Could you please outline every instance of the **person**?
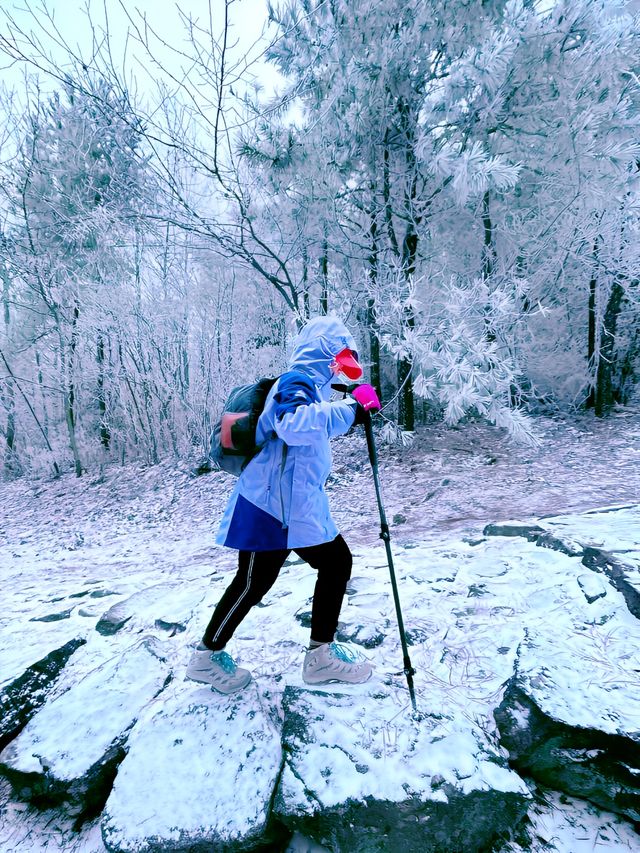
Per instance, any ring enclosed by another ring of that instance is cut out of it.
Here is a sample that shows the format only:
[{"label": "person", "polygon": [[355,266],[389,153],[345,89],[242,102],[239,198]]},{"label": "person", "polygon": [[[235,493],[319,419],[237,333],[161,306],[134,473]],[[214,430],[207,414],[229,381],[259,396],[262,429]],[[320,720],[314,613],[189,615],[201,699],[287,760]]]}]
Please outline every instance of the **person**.
[{"label": "person", "polygon": [[323,316],[309,320],[296,337],[288,371],[279,378],[270,391],[258,422],[256,437],[264,446],[242,471],[222,519],[216,542],[239,551],[238,571],[218,603],[203,636],[188,665],[187,678],[208,684],[223,694],[243,689],[251,680],[251,672],[238,666],[224,648],[250,609],[270,590],[291,550],[318,571],[312,606],[310,642],[303,663],[303,681],[309,685],[333,682],[360,683],[370,678],[373,669],[367,661],[358,659],[346,646],[334,642],[340,610],[352,568],[352,554],[331,516],[324,485],[331,469],[330,438],[346,433],[357,422],[363,422],[363,412],[381,408],[373,386],[361,383],[345,399],[330,401],[332,381],[342,376],[351,381],[362,378],[355,341],[345,326],[337,317]]}]

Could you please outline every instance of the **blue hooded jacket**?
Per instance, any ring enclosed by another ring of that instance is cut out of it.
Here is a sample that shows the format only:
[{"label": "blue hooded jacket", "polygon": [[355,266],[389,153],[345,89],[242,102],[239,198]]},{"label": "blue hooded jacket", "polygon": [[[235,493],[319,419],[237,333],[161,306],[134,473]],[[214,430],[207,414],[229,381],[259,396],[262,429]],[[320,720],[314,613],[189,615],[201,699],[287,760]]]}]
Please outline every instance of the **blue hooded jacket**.
[{"label": "blue hooded jacket", "polygon": [[330,402],[332,373],[329,367],[335,356],[345,348],[356,350],[355,340],[337,317],[325,316],[312,319],[305,325],[296,338],[288,372],[279,378],[269,393],[257,427],[257,441],[266,441],[260,453],[252,459],[242,473],[230,498],[216,538],[216,543],[243,550],[259,551],[308,547],[331,541],[338,535],[338,529],[331,516],[324,486],[330,472],[332,459],[329,439],[347,432],[354,422],[357,403],[352,399]]}]

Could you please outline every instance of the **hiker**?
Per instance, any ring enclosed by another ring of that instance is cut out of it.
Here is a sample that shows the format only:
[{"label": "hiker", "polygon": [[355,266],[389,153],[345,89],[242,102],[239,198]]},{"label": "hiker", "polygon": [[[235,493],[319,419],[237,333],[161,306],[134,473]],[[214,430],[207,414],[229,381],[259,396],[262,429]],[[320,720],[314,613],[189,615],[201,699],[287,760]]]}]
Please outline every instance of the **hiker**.
[{"label": "hiker", "polygon": [[224,649],[236,628],[273,585],[285,561],[292,550],[318,572],[313,599],[310,643],[303,664],[303,680],[310,685],[332,682],[362,683],[370,677],[373,668],[334,640],[341,607],[352,565],[352,555],[332,518],[324,486],[332,465],[329,438],[346,433],[355,423],[363,423],[365,411],[380,409],[380,402],[372,385],[359,384],[348,398],[330,402],[332,381],[341,376],[352,382],[363,377],[354,340],[344,324],[336,317],[324,316],[308,321],[296,338],[288,372],[282,375],[271,388],[257,426],[258,443],[266,442],[241,473],[224,515],[215,542],[239,550],[239,570],[217,605],[210,622],[187,668],[187,678],[207,683],[220,692],[229,694],[248,685],[252,673],[239,667]]}]

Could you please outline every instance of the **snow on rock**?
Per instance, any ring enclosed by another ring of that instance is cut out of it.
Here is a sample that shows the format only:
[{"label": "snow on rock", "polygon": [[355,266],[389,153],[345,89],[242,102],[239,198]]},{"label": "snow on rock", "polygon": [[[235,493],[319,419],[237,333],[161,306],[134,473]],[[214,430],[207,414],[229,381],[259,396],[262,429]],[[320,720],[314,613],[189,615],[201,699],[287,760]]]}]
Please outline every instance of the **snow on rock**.
[{"label": "snow on rock", "polygon": [[110,789],[114,769],[124,756],[124,748],[128,731],[135,722],[142,708],[161,692],[168,676],[168,668],[154,640],[142,640],[102,664],[65,692],[43,706],[19,735],[0,755],[0,772],[7,776],[23,798],[44,806],[67,800],[81,812],[104,802],[104,789]]},{"label": "snow on rock", "polygon": [[273,698],[253,684],[240,695],[225,697],[201,686],[189,688],[181,681],[164,696],[162,706],[152,710],[131,735],[128,754],[120,768],[103,816],[103,837],[108,850],[119,853],[153,853],[201,850],[245,851],[266,840],[272,795],[282,764],[279,718]]},{"label": "snow on rock", "polygon": [[464,716],[439,712],[414,715],[406,705],[406,695],[392,688],[378,687],[370,694],[341,694],[290,687],[285,688],[283,742],[285,763],[274,804],[275,815],[289,827],[334,850],[365,851],[412,851],[424,853],[482,850],[525,815],[531,795],[524,782],[509,768],[503,755],[478,726]]},{"label": "snow on rock", "polygon": [[537,796],[528,813],[528,825],[521,840],[509,843],[502,848],[499,853],[595,853],[625,853],[636,853],[640,847],[640,837],[630,824],[614,814],[601,811],[591,804],[550,791],[546,791]]},{"label": "snow on rock", "polygon": [[558,551],[572,557],[582,557],[584,552],[583,546],[578,542],[565,535],[557,535],[550,531],[547,531],[537,536],[535,540],[537,546]]},{"label": "snow on rock", "polygon": [[[21,660],[17,660],[10,645],[5,645],[0,655],[0,662],[3,668],[0,678],[0,750],[11,741],[44,703],[48,691],[76,649],[85,642],[82,638],[73,638],[48,652],[24,669],[24,653]],[[36,651],[28,642],[26,645],[31,654],[42,654],[42,649]]]},{"label": "snow on rock", "polygon": [[541,546],[572,556],[581,557],[584,565],[595,572],[603,573],[617,590],[622,593],[629,609],[636,618],[640,618],[640,505],[616,506],[584,513],[550,517],[543,519],[544,527],[521,522],[506,522],[485,526],[484,534],[490,536],[520,536]]},{"label": "snow on rock", "polygon": [[595,573],[577,575],[577,581],[585,596],[588,603],[592,603],[607,595],[607,584]]},{"label": "snow on rock", "polygon": [[601,549],[588,546],[584,550],[583,564],[594,571],[604,573],[612,584],[623,596],[630,611],[636,618],[640,619],[640,565],[637,567],[628,562],[617,557],[613,554]]},{"label": "snow on rock", "polygon": [[142,590],[115,604],[101,617],[96,626],[96,630],[104,636],[114,635],[127,624],[129,630],[145,630],[156,627],[169,631],[172,635],[184,631],[196,608],[203,598],[204,591],[196,592],[190,587],[175,583],[162,583]]},{"label": "snow on rock", "polygon": [[610,811],[625,815],[635,821],[640,821],[640,636],[640,629],[629,614],[625,613],[602,624],[575,626],[571,629],[559,625],[555,635],[529,637],[520,647],[515,675],[508,684],[503,700],[494,713],[501,735],[501,743],[508,749],[514,767],[544,785],[586,799]]},{"label": "snow on rock", "polygon": [[613,506],[576,514],[567,514],[545,517],[541,522],[546,528],[559,535],[572,537],[587,546],[602,547],[618,552],[632,550],[640,550],[640,504],[621,506]]},{"label": "snow on rock", "polygon": [[[499,752],[494,713],[518,665],[517,687],[547,718],[612,739],[618,726],[625,744],[634,743],[632,721],[640,623],[630,615],[620,592],[605,577],[606,567],[582,565],[586,549],[606,551],[632,580],[640,562],[640,512],[633,507],[561,517],[560,512],[637,499],[640,470],[628,464],[629,435],[607,430],[589,445],[569,436],[570,465],[557,456],[552,422],[545,446],[530,457],[513,455],[496,432],[497,464],[487,465],[469,448],[480,432],[447,433],[440,448],[432,431],[419,438],[408,464],[394,451],[381,448],[384,499],[389,517],[405,516],[407,523],[394,527],[392,544],[415,678],[418,707],[427,714],[421,750],[431,727],[456,724],[458,751],[440,755],[453,737],[433,744],[433,757],[445,772],[424,761],[421,778],[410,755],[405,762],[425,800],[403,791],[404,802],[385,802],[366,824],[371,848],[385,840],[385,808],[393,807],[412,841],[428,808],[435,827],[462,810],[458,800],[445,803],[449,774],[462,786],[483,742]],[[174,673],[181,672],[235,566],[235,553],[212,547],[212,534],[233,482],[222,475],[192,480],[166,465],[145,470],[111,469],[103,486],[70,476],[34,489],[25,482],[0,484],[3,506],[10,509],[0,531],[5,603],[0,619],[0,686],[73,638],[88,638],[50,688],[46,704],[18,739],[54,704],[80,687],[95,669],[107,675],[111,663],[128,655],[132,643],[155,633]],[[153,849],[153,836],[144,837],[143,817],[160,838],[174,809],[176,835],[154,849],[198,848],[189,828],[206,826],[222,838],[228,821],[241,828],[230,845],[243,845],[238,802],[251,801],[258,818],[246,845],[263,841],[264,793],[244,798],[242,785],[263,785],[262,774],[246,775],[225,751],[232,749],[233,722],[208,713],[201,740],[186,709],[193,705],[220,705],[221,697],[175,680],[155,699],[145,700],[118,758],[130,749],[118,772],[103,824],[113,829],[112,849],[126,842],[125,828],[139,834],[129,842]],[[336,461],[345,478],[330,485],[333,512],[354,554],[354,571],[341,617],[341,635],[367,650],[378,679],[374,691],[395,696],[393,714],[384,718],[385,733],[394,733],[408,712],[401,651],[364,438],[355,436],[336,444]],[[301,616],[309,611],[316,575],[309,567],[291,559],[274,587],[236,632],[230,650],[254,675],[261,714],[271,721],[281,705],[277,693],[286,686],[301,688],[300,670],[309,633]],[[94,823],[86,822],[78,834],[66,805],[43,813],[21,800],[20,787],[5,796],[0,786],[0,850],[5,853],[60,849],[68,853],[98,853]],[[344,832],[350,832],[348,814],[374,798],[361,785],[391,785],[390,773],[357,772],[332,780],[343,802],[328,808],[330,815],[344,814]],[[355,737],[341,718],[351,719],[359,706],[362,726],[378,713],[372,698],[364,716],[361,690],[350,690],[352,704],[326,716],[327,735],[348,749]],[[482,526],[502,515],[518,518],[533,537],[481,538]],[[81,739],[70,724],[57,732],[48,723],[47,736],[59,752],[76,750],[90,727],[78,711]],[[111,604],[127,599],[123,623],[114,634],[101,635],[92,627]],[[583,823],[562,827],[559,853],[582,851]],[[464,798],[466,813],[477,818],[473,797],[483,797],[490,821],[502,818],[487,791],[473,791]],[[79,698],[99,725],[104,705],[110,718],[112,694],[106,703]],[[94,805],[102,807],[116,772],[115,760]],[[122,703],[134,702],[140,671],[122,691]],[[299,853],[316,852],[320,843],[298,833]],[[454,836],[441,850],[474,850]],[[240,695],[239,728],[249,730],[242,707],[253,694]],[[203,782],[214,807],[210,811],[195,792]],[[269,749],[280,750],[279,722],[275,719]],[[590,647],[569,644],[572,635],[594,637]],[[550,684],[546,699],[535,679],[547,671]],[[609,668],[579,660],[581,654],[609,661]],[[525,648],[527,641],[537,643],[537,669]],[[516,710],[523,729],[530,710],[523,702]],[[226,841],[200,844],[203,850],[225,850]],[[622,715],[608,731],[603,729],[608,713]],[[616,767],[639,777],[628,758]],[[158,783],[141,775],[146,761]],[[47,623],[39,620],[68,613],[69,617]],[[582,821],[579,802],[568,811]],[[567,654],[555,670],[556,658],[566,646]],[[489,771],[508,772],[489,760]],[[554,823],[543,834],[553,843]],[[237,778],[242,798],[233,800]],[[412,848],[401,838],[395,849]],[[268,784],[279,791],[276,773]],[[467,749],[464,730],[474,737]]]}]

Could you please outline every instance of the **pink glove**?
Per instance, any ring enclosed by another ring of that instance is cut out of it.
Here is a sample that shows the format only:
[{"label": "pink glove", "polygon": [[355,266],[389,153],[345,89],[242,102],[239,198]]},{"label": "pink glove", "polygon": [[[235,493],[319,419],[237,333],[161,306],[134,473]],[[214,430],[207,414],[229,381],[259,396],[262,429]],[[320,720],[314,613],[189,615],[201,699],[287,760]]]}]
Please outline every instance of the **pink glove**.
[{"label": "pink glove", "polygon": [[381,404],[374,388],[369,384],[360,384],[351,393],[352,397],[360,404],[365,411],[376,410],[381,410]]}]

